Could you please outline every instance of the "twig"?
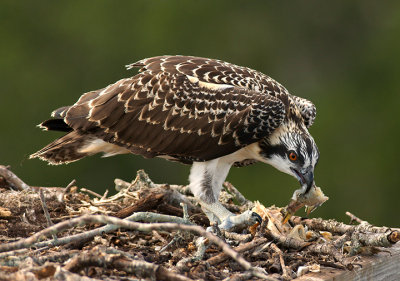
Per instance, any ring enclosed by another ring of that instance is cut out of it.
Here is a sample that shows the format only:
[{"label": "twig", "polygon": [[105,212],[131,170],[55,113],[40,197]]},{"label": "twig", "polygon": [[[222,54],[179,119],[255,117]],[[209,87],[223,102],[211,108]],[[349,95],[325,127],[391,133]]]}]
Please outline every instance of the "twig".
[{"label": "twig", "polygon": [[270,247],[279,255],[280,262],[282,270],[282,277],[284,280],[288,280],[291,279],[290,275],[288,273],[287,268],[285,264],[282,251],[275,245],[277,244],[271,243]]},{"label": "twig", "polygon": [[[34,244],[35,247],[53,246],[57,246],[66,244],[71,243],[75,243],[88,240],[95,236],[100,235],[111,232],[117,230],[120,226],[112,225],[107,225],[102,227],[91,230],[77,234],[60,238],[56,241],[53,240],[49,241],[45,241]],[[138,212],[124,219],[130,221],[158,222],[172,222],[186,224],[184,223],[189,223],[181,218],[172,216],[154,213],[148,212]]]},{"label": "twig", "polygon": [[346,212],[345,214],[350,217],[351,222],[354,221],[355,221],[360,224],[370,225],[369,222],[362,220],[353,214],[347,211]]},{"label": "twig", "polygon": [[356,239],[366,246],[388,247],[392,246],[392,245],[400,240],[400,232],[398,231],[391,231],[388,233],[382,233],[370,234],[362,233],[358,232],[354,233],[352,239]]},{"label": "twig", "polygon": [[[18,266],[22,263],[26,262],[27,255],[28,256],[35,262],[35,263],[40,264],[40,262],[39,258],[35,258],[36,255],[41,255],[44,251],[48,249],[48,247],[43,247],[37,249],[33,251],[30,249],[24,249],[13,251],[2,253],[0,253],[0,257],[1,265],[4,265],[14,267]],[[42,257],[46,259],[46,256]]]},{"label": "twig", "polygon": [[128,189],[132,184],[132,183],[127,182],[121,179],[116,178],[114,181],[115,187],[116,190],[120,192],[120,191],[124,189]]},{"label": "twig", "polygon": [[133,274],[140,278],[149,278],[153,280],[189,281],[190,279],[166,269],[162,266],[139,260],[132,260],[125,255],[117,254],[108,254],[103,247],[96,247],[90,251],[86,251],[71,259],[64,267],[64,269],[73,272],[78,272],[82,269],[91,266],[114,268],[118,270],[123,271],[129,274]]},{"label": "twig", "polygon": [[154,230],[153,229],[152,233],[156,239],[160,240],[161,242],[165,243],[168,241],[162,237],[159,232],[158,232]]},{"label": "twig", "polygon": [[240,193],[240,191],[235,188],[230,182],[226,181],[225,183],[224,181],[224,185],[228,190],[228,191],[234,195],[240,205],[244,205],[252,202],[248,200]]},{"label": "twig", "polygon": [[376,226],[362,224],[358,225],[349,225],[333,220],[324,220],[320,218],[308,219],[302,219],[301,217],[293,216],[290,220],[295,224],[302,224],[313,230],[328,231],[333,233],[344,234],[347,232],[352,232],[356,231],[365,232],[380,233],[384,233],[391,230],[387,227],[374,227]]},{"label": "twig", "polygon": [[247,272],[243,273],[237,274],[235,274],[224,279],[222,280],[225,281],[244,281],[248,280],[253,277],[252,276],[251,273]]},{"label": "twig", "polygon": [[[161,247],[160,252],[163,252],[174,244],[180,242],[178,241],[182,240],[182,233],[183,232],[179,231],[173,237],[173,239],[166,245],[162,248]],[[188,211],[187,206],[188,205],[182,202],[179,204],[182,206],[183,214],[183,220],[189,223],[190,223]],[[187,261],[192,260],[192,259],[190,256],[189,258],[183,259],[179,262],[178,262],[176,266],[179,268],[183,268],[185,265]]]},{"label": "twig", "polygon": [[[248,252],[257,247],[269,241],[265,238],[257,238],[259,239],[254,239],[253,241],[240,245],[234,249],[236,252],[241,253]],[[217,255],[208,259],[207,262],[211,265],[216,265],[221,263],[228,259],[230,257],[225,253],[221,253]]]},{"label": "twig", "polygon": [[292,257],[293,259],[300,260],[304,262],[313,263],[317,263],[321,265],[339,269],[345,270],[348,269],[344,266],[338,263],[328,261],[320,258],[321,257],[316,256],[312,258],[306,257],[308,256],[301,255],[297,253],[294,257]]},{"label": "twig", "polygon": [[292,238],[288,238],[284,236],[274,232],[267,230],[265,233],[267,237],[281,244],[282,246],[298,250],[306,249],[312,253],[317,254],[323,254],[328,255],[332,257],[337,261],[343,264],[349,270],[353,269],[353,264],[343,261],[343,256],[334,245],[333,243],[329,242],[322,244],[317,244],[301,241],[303,240]]},{"label": "twig", "polygon": [[350,234],[351,233],[346,233],[336,239],[333,243],[335,247],[335,248],[340,249],[342,249],[346,241],[349,241],[351,237]]},{"label": "twig", "polygon": [[52,226],[53,224],[53,222],[51,220],[47,205],[45,199],[43,191],[43,188],[40,188],[39,191],[39,195],[42,206],[47,223],[48,226]]},{"label": "twig", "polygon": [[[45,199],[44,193],[43,192],[43,188],[39,188],[39,195],[43,210],[44,211],[44,215],[46,219],[48,227],[52,226],[53,224],[53,222],[51,220],[47,205]],[[57,240],[57,236],[55,233],[51,235],[54,240]]]},{"label": "twig", "polygon": [[72,187],[76,185],[76,180],[74,179],[65,187],[64,191],[64,195],[65,194],[69,193]]},{"label": "twig", "polygon": [[21,191],[26,189],[30,189],[30,186],[25,183],[12,172],[6,166],[2,165],[0,165],[0,176],[4,178],[10,185],[16,188]]},{"label": "twig", "polygon": [[163,247],[161,248],[159,252],[163,252],[173,245],[174,244],[178,242],[180,239],[181,241],[181,237],[177,235],[175,235],[170,242]]},{"label": "twig", "polygon": [[91,278],[72,273],[63,269],[59,266],[54,264],[49,263],[42,266],[30,266],[14,273],[6,272],[0,272],[0,280],[4,281],[27,280],[59,280],[88,281],[100,281],[100,279]]},{"label": "twig", "polygon": [[241,234],[233,232],[231,232],[221,229],[221,231],[223,235],[225,238],[241,242],[249,242],[253,237],[253,235],[251,234]]},{"label": "twig", "polygon": [[102,198],[102,195],[99,194],[91,190],[84,188],[79,189],[83,192],[89,193],[90,194],[96,197],[101,198]]},{"label": "twig", "polygon": [[[376,227],[369,224],[365,221],[363,221],[357,218],[362,223],[358,225],[349,225],[332,220],[325,221],[321,219],[308,219],[302,220],[297,217],[292,220],[296,223],[301,223],[308,226],[309,228],[343,234],[350,233],[352,242],[352,254],[357,253],[358,249],[362,246],[367,246],[390,247],[391,245],[400,241],[400,230],[392,230],[387,227]],[[347,237],[344,236],[340,241],[343,245]]]},{"label": "twig", "polygon": [[[187,265],[187,263],[192,262],[199,261],[203,260],[204,256],[205,253],[210,244],[208,240],[204,237],[198,237],[195,242],[197,249],[196,253],[192,256],[187,257],[180,260],[176,265],[177,268],[182,271],[189,271],[190,269]],[[196,268],[199,269],[199,266]]]},{"label": "twig", "polygon": [[139,212],[148,211],[155,208],[155,207],[161,203],[164,196],[164,194],[158,193],[150,193],[148,196],[142,199],[134,205],[127,206],[127,207],[120,210],[114,215],[119,218],[124,218],[130,215],[135,212]]},{"label": "twig", "polygon": [[206,231],[201,227],[193,225],[189,225],[173,223],[143,223],[133,222],[103,215],[85,215],[78,218],[71,219],[57,224],[47,228],[27,238],[19,240],[20,241],[0,245],[0,252],[19,249],[29,247],[38,241],[54,233],[58,233],[67,229],[77,226],[82,226],[91,223],[111,224],[123,228],[146,232],[154,230],[159,230],[174,231],[179,230],[192,232],[205,237],[218,246],[229,256],[245,269],[251,271],[254,276],[262,278],[267,277],[262,273],[253,269],[252,265],[241,257],[239,253],[235,252],[231,247],[213,234]]},{"label": "twig", "polygon": [[205,252],[208,247],[208,245],[207,247],[208,241],[203,237],[199,237],[196,241],[195,243],[197,247],[197,250],[195,255],[194,260],[202,260],[204,257]]},{"label": "twig", "polygon": [[188,208],[186,203],[181,202],[180,204],[182,208],[183,212],[183,218],[188,221],[189,221],[189,217],[190,217],[188,212]]},{"label": "twig", "polygon": [[147,173],[142,169],[141,169],[137,171],[137,181],[136,179],[134,180],[144,184],[150,188],[154,188],[155,186],[154,182],[150,179]]},{"label": "twig", "polygon": [[193,195],[190,189],[189,185],[171,185],[167,184],[168,188],[175,190],[184,195],[189,196],[193,196]]},{"label": "twig", "polygon": [[343,270],[344,270],[348,269],[344,266],[340,264],[319,259],[318,261],[317,259],[317,263],[324,266],[335,268]]},{"label": "twig", "polygon": [[9,256],[16,256],[20,254],[24,254],[28,252],[30,250],[28,249],[19,249],[19,250],[4,252],[5,253],[0,253],[0,260],[5,258]]},{"label": "twig", "polygon": [[107,197],[109,191],[107,188],[100,200],[101,202],[101,200],[105,200]]},{"label": "twig", "polygon": [[34,257],[33,259],[37,264],[42,265],[46,263],[47,262],[58,262],[63,263],[79,253],[81,252],[78,250],[70,250],[68,251],[63,251],[59,253],[54,253],[49,255],[45,255],[37,257]]}]

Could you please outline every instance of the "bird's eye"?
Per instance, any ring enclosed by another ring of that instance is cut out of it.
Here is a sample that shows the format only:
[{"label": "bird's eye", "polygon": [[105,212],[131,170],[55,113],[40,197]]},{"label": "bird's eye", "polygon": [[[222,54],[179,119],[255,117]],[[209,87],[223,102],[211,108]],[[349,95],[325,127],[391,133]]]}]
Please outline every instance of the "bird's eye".
[{"label": "bird's eye", "polygon": [[292,152],[289,152],[288,156],[291,161],[296,161],[298,158],[297,154],[295,152],[291,151]]}]

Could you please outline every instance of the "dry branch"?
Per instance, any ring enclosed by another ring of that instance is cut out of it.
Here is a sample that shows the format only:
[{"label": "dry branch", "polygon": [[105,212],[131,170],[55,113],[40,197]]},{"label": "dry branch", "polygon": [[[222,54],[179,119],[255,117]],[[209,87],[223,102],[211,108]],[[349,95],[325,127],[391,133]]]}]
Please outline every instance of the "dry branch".
[{"label": "dry branch", "polygon": [[121,254],[108,254],[104,248],[100,247],[96,247],[91,250],[82,252],[69,261],[63,268],[65,270],[76,273],[85,268],[92,266],[98,267],[113,268],[132,274],[139,278],[150,278],[154,280],[187,281],[192,279],[190,279],[170,271],[162,266],[139,260],[133,260]]},{"label": "dry branch", "polygon": [[252,202],[246,199],[240,192],[240,191],[235,188],[234,185],[227,181],[223,183],[225,184],[224,185],[228,190],[228,191],[234,195],[240,205],[245,205],[252,204]]},{"label": "dry branch", "polygon": [[14,173],[9,170],[9,167],[2,165],[0,165],[0,177],[3,177],[11,186],[16,188],[21,191],[26,189],[30,189],[30,186],[28,185],[15,175]]},{"label": "dry branch", "polygon": [[[263,244],[267,243],[267,239],[265,238],[259,238],[249,242],[241,245],[233,249],[237,252],[240,253],[248,252]],[[211,265],[216,265],[223,262],[229,258],[229,257],[230,256],[225,253],[221,253],[217,255],[208,259],[207,262]]]},{"label": "dry branch", "polygon": [[[266,208],[260,204],[249,202],[231,185],[221,192],[225,204],[232,212],[241,212],[251,204],[256,207],[252,210],[263,216],[263,223],[239,234],[221,231],[214,224],[213,229],[221,239],[204,229],[209,223],[187,187],[153,183],[143,171],[139,171],[135,180],[130,183],[116,179],[117,194],[110,196],[97,194],[94,199],[80,191],[73,181],[67,188],[36,188],[21,192],[5,190],[0,195],[0,205],[10,212],[0,220],[0,255],[0,270],[18,270],[18,274],[0,274],[0,280],[27,280],[29,276],[35,276],[33,280],[38,280],[38,271],[53,279],[74,280],[94,280],[100,278],[118,279],[120,273],[127,280],[134,278],[143,278],[159,280],[250,280],[279,280],[293,278],[305,271],[328,267],[332,270],[347,272],[364,259],[349,256],[353,254],[373,254],[385,251],[381,247],[389,247],[400,240],[399,230],[373,226],[349,213],[350,218],[360,225],[349,225],[331,220],[291,218],[291,224],[282,224],[281,209],[274,207]],[[21,227],[21,219],[24,232],[15,232],[14,237],[29,237],[17,240],[3,235]],[[126,219],[97,215],[81,215],[90,213],[116,215]],[[49,216],[54,222],[63,221],[48,228]],[[232,202],[238,202],[246,204],[238,207]],[[57,240],[48,238],[58,233]],[[42,213],[48,211],[47,222]]]},{"label": "dry branch", "polygon": [[[64,245],[70,243],[76,243],[82,241],[86,241],[96,236],[101,235],[112,232],[121,227],[117,225],[110,224],[108,225],[91,230],[82,232],[77,234],[63,237],[56,240],[44,241],[36,243],[26,247],[34,246],[38,248],[50,246],[57,246]],[[155,222],[173,222],[185,224],[187,222],[181,218],[165,215],[154,213],[144,212],[140,212],[132,215],[125,220],[132,221],[143,221],[152,223]],[[2,244],[0,247],[0,253],[2,252],[1,249]]]},{"label": "dry branch", "polygon": [[101,215],[85,215],[80,217],[61,222],[45,229],[29,237],[16,242],[0,245],[0,252],[15,250],[29,247],[35,243],[53,234],[62,232],[63,231],[77,226],[81,226],[92,223],[108,224],[117,226],[123,228],[146,232],[149,232],[153,230],[159,230],[174,231],[179,230],[192,232],[205,237],[218,246],[229,256],[239,264],[246,270],[250,271],[255,276],[262,278],[264,277],[262,273],[254,270],[250,263],[245,260],[228,245],[215,235],[198,226],[173,223],[153,223],[149,224],[132,222],[112,217]]},{"label": "dry branch", "polygon": [[362,224],[358,225],[348,225],[341,222],[338,222],[334,220],[324,220],[320,218],[308,219],[304,219],[300,217],[295,216],[290,219],[295,224],[301,224],[305,225],[310,228],[321,231],[327,231],[338,234],[343,234],[347,232],[351,232],[358,231],[363,232],[380,233],[384,233],[391,230],[387,227],[377,227],[375,226]]},{"label": "dry branch", "polygon": [[362,220],[353,214],[347,211],[346,212],[345,214],[350,217],[351,222],[354,221],[360,224],[371,225],[366,221]]},{"label": "dry branch", "polygon": [[288,270],[285,264],[282,251],[273,243],[270,245],[273,250],[279,255],[280,263],[282,270],[282,277],[284,280],[288,280],[291,279],[290,275],[288,274]]},{"label": "dry branch", "polygon": [[[51,222],[50,214],[48,210],[48,209],[45,198],[43,191],[43,188],[40,188],[39,191],[39,195],[42,206],[47,223],[48,226],[54,225],[53,224],[52,220]],[[54,236],[53,238],[55,238]]]}]

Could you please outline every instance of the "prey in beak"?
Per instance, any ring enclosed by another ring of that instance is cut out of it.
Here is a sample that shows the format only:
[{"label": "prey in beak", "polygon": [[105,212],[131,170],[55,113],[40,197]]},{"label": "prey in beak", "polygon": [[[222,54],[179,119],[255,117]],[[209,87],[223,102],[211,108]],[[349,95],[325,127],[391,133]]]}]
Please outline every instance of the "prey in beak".
[{"label": "prey in beak", "polygon": [[310,190],[314,183],[314,177],[313,168],[311,167],[309,167],[303,171],[300,171],[294,168],[290,168],[293,173],[299,182],[302,187],[306,186],[304,193],[306,193]]},{"label": "prey in beak", "polygon": [[[295,191],[292,198],[287,207],[282,210],[283,216],[284,216],[282,222],[284,225],[289,220],[291,216],[295,214],[299,209],[305,206],[305,210],[308,215],[318,207],[322,205],[326,201],[330,198],[326,197],[319,186],[318,188],[313,181],[308,191],[303,192],[303,188]],[[308,189],[308,186],[304,187]]]}]

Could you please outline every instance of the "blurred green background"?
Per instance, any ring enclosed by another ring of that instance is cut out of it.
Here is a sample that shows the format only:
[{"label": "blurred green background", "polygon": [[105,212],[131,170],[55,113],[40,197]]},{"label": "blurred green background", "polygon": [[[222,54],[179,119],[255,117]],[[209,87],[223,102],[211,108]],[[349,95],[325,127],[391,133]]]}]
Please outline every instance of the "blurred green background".
[{"label": "blurred green background", "polygon": [[[166,54],[182,54],[216,58],[256,69],[269,75],[281,83],[292,93],[313,100],[318,110],[316,122],[310,130],[320,148],[321,156],[316,172],[316,182],[331,199],[311,215],[348,221],[344,213],[350,211],[362,218],[378,225],[400,226],[397,209],[400,196],[399,163],[400,153],[398,148],[400,133],[400,2],[358,1],[261,1],[57,1],[12,1],[4,0],[0,2],[1,62],[0,119],[0,164],[11,165],[14,172],[30,185],[41,186],[65,186],[74,178],[80,186],[103,192],[106,188],[113,192],[113,178],[134,179],[137,169],[144,168],[156,183],[187,184],[189,167],[158,159],[146,160],[139,156],[127,155],[102,159],[97,155],[65,166],[50,166],[40,160],[28,160],[28,156],[61,135],[55,132],[43,132],[34,126],[47,118],[53,109],[74,103],[82,93],[103,87],[117,80],[135,74],[125,70],[124,65],[148,57]],[[266,205],[286,205],[294,190],[298,188],[296,180],[263,163],[247,167],[231,169],[228,179],[250,199],[259,200]]]}]

